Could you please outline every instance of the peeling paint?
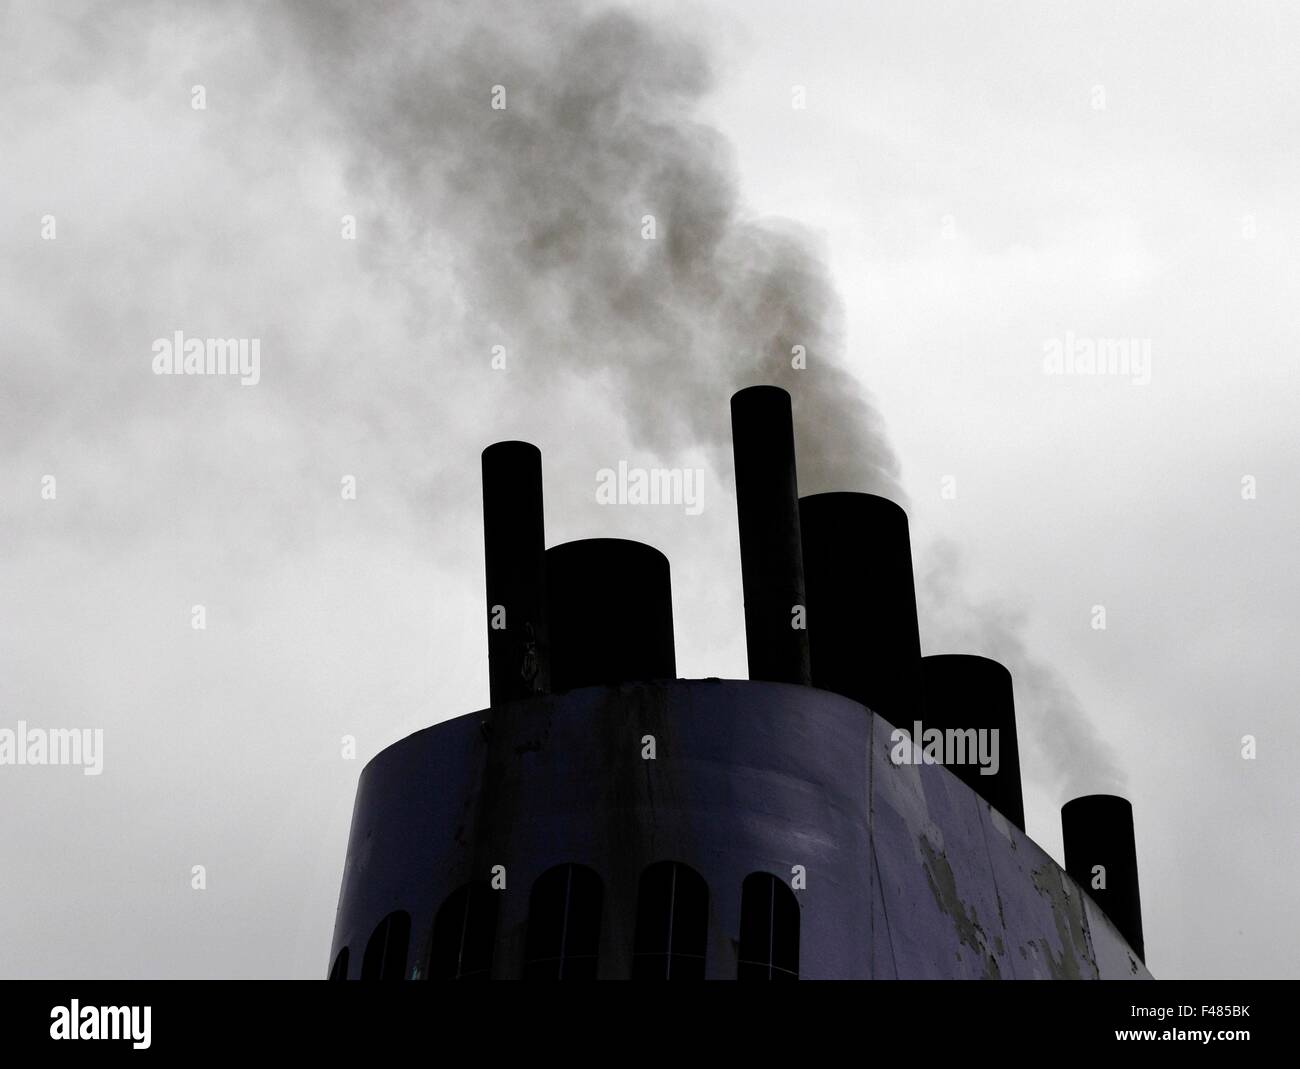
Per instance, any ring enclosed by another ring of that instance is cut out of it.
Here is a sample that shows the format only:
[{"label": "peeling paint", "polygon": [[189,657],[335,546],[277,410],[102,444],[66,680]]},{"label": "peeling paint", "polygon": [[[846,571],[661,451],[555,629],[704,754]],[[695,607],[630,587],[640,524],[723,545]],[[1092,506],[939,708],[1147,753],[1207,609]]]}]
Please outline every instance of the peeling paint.
[{"label": "peeling paint", "polygon": [[1033,870],[1032,877],[1035,888],[1051,902],[1052,912],[1063,951],[1058,957],[1049,945],[1045,947],[1048,964],[1054,979],[1085,979],[1080,969],[1081,962],[1091,967],[1087,978],[1097,978],[1096,968],[1089,945],[1082,909],[1076,900],[1072,900],[1068,889],[1062,879],[1061,870],[1056,865],[1045,865]]},{"label": "peeling paint", "polygon": [[925,870],[930,889],[940,909],[951,917],[960,942],[971,947],[983,961],[985,979],[1000,979],[1001,975],[997,960],[988,950],[986,934],[979,922],[976,910],[971,906],[969,915],[957,889],[955,876],[943,852],[936,852],[928,839],[922,837],[920,845],[926,856]]}]

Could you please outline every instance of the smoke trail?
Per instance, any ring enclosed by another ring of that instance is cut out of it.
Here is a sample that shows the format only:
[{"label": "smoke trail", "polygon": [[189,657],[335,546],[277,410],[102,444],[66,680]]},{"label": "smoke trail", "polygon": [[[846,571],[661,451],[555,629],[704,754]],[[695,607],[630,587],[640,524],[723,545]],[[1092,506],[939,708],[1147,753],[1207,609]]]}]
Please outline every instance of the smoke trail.
[{"label": "smoke trail", "polygon": [[[801,490],[867,489],[901,499],[897,464],[868,398],[843,364],[842,306],[813,243],[793,225],[754,221],[741,210],[731,149],[720,135],[692,117],[714,80],[709,56],[699,43],[624,11],[594,11],[577,2],[512,2],[495,4],[303,3],[254,9],[282,50],[305,65],[352,147],[354,178],[383,205],[388,227],[432,254],[446,256],[483,352],[499,341],[517,355],[510,367],[520,390],[543,389],[569,378],[595,379],[624,414],[636,442],[666,453],[691,440],[729,455],[728,396],[738,387],[770,381],[790,389],[796,409]],[[796,345],[806,349],[806,370],[791,368]]]},{"label": "smoke trail", "polygon": [[1123,793],[1127,781],[1113,749],[1095,730],[1074,693],[1059,672],[1032,656],[1023,637],[1024,614],[1002,603],[974,600],[964,593],[967,587],[958,546],[943,540],[931,548],[929,566],[919,575],[918,604],[924,618],[923,631],[932,646],[947,652],[977,653],[1001,662],[1011,672],[1016,690],[1017,720],[1046,760],[1051,785],[1061,790],[1063,799],[1089,793]]}]

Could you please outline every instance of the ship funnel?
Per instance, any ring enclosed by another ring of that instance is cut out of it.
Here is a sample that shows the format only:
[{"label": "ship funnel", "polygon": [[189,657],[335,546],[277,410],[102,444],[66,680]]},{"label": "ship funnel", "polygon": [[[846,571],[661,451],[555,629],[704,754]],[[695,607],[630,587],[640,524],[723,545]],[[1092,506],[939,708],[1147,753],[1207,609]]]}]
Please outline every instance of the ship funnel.
[{"label": "ship funnel", "polygon": [[1062,822],[1067,872],[1101,907],[1140,958],[1145,959],[1132,807],[1127,799],[1111,795],[1088,795],[1071,800],[1062,807]]},{"label": "ship funnel", "polygon": [[920,650],[907,514],[899,505],[885,498],[865,493],[836,492],[811,495],[800,500],[799,507],[813,685],[855,699],[894,725],[910,727],[920,708]]},{"label": "ship funnel", "polygon": [[737,392],[731,399],[736,488],[749,677],[758,680],[805,684],[809,682],[809,639],[802,618],[806,607],[790,394],[774,386],[755,386]]},{"label": "ship funnel", "polygon": [[485,448],[482,454],[482,471],[490,694],[492,706],[546,692],[550,688],[545,613],[543,488],[540,450],[523,441],[502,441]]}]

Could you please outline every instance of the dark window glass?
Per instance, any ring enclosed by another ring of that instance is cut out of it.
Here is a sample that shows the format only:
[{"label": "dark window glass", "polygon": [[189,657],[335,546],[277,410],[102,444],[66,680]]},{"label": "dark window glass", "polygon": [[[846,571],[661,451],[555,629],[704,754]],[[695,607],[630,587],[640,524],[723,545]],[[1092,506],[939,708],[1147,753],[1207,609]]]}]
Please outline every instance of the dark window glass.
[{"label": "dark window glass", "polygon": [[345,945],[339,952],[335,960],[329,976],[329,980],[346,980],[349,955],[348,949]]},{"label": "dark window glass", "polygon": [[798,979],[800,911],[795,894],[783,881],[768,873],[751,873],[744,881],[742,887],[741,922],[738,979]]},{"label": "dark window glass", "polygon": [[666,861],[651,865],[643,872],[639,885],[632,979],[704,979],[708,915],[708,889],[704,880],[696,871],[681,863]]},{"label": "dark window glass", "polygon": [[368,942],[364,953],[360,979],[400,980],[405,978],[407,951],[410,933],[410,915],[403,911],[397,911],[388,915],[377,925]]},{"label": "dark window glass", "polygon": [[427,979],[489,980],[495,942],[499,904],[499,893],[492,890],[486,880],[463,885],[449,896],[438,911],[434,923]]},{"label": "dark window glass", "polygon": [[585,866],[566,864],[547,870],[534,884],[530,898],[523,975],[524,979],[595,979],[603,897],[603,887],[599,875]]}]

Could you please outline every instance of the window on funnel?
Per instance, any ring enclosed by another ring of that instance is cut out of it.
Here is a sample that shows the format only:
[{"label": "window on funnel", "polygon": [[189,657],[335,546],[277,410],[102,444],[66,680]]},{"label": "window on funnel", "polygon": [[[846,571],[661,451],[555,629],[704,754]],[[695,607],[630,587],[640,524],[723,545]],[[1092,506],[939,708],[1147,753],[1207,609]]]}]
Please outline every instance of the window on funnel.
[{"label": "window on funnel", "polygon": [[794,893],[786,883],[770,873],[756,872],[746,877],[742,886],[742,893],[738,979],[798,980],[800,908]]},{"label": "window on funnel", "polygon": [[603,901],[603,883],[592,869],[577,864],[563,864],[555,867],[542,874],[534,884],[530,898],[523,975],[523,979],[596,979],[597,959]]},{"label": "window on funnel", "polygon": [[632,979],[704,979],[708,920],[708,887],[702,876],[686,864],[663,860],[644,869],[639,884],[632,975]]}]

